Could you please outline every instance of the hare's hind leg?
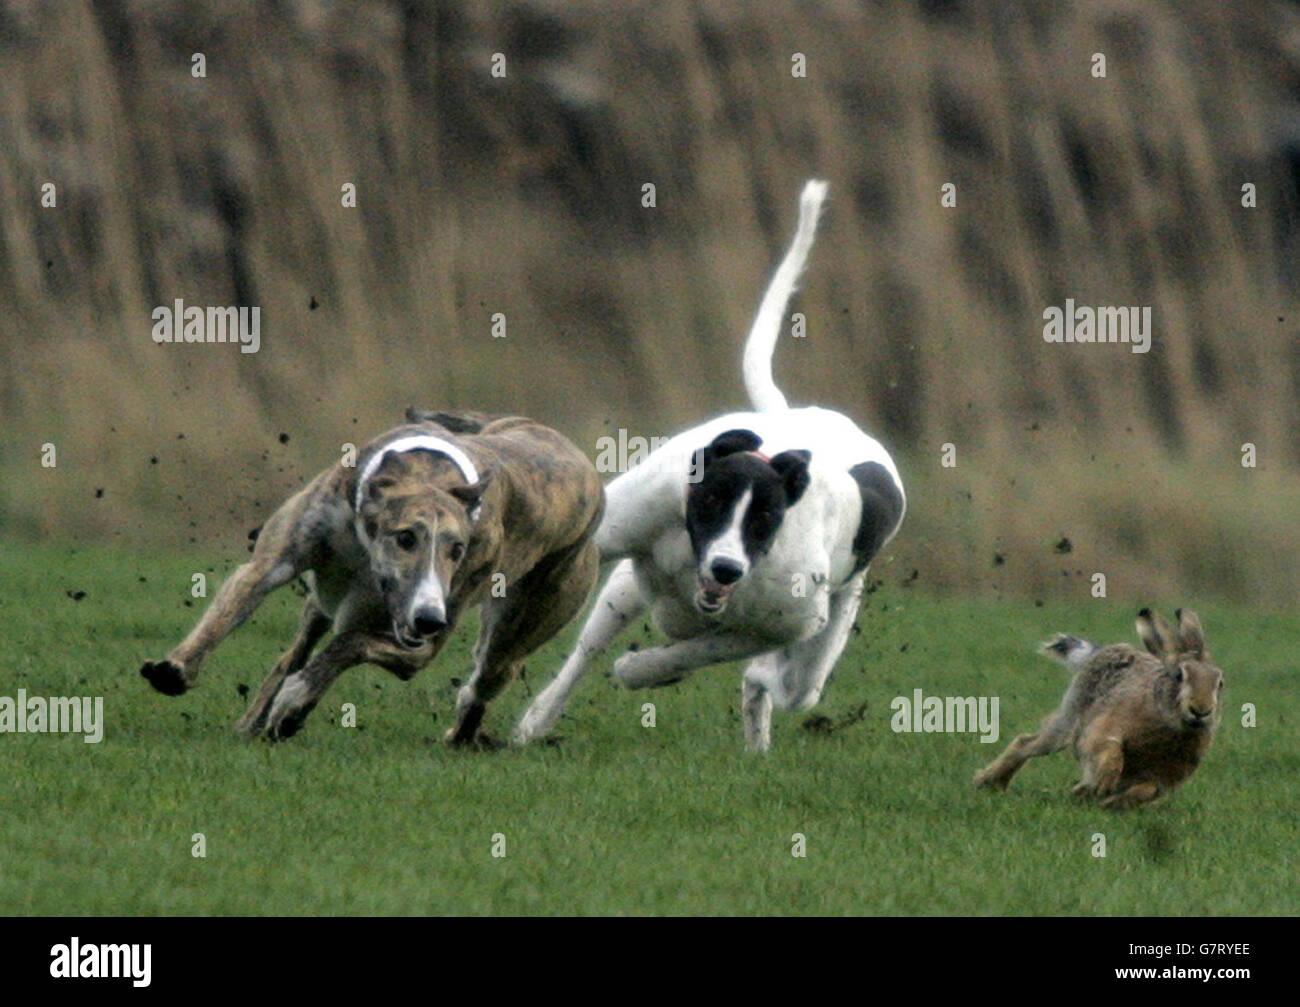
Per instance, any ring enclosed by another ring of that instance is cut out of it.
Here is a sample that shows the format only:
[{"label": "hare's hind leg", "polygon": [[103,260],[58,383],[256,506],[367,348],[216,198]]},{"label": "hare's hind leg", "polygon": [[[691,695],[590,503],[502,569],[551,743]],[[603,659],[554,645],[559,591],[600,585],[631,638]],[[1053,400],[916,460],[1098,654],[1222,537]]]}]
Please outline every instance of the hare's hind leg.
[{"label": "hare's hind leg", "polygon": [[1124,761],[1122,739],[1106,720],[1097,720],[1090,725],[1080,739],[1077,750],[1082,768],[1081,780],[1071,789],[1075,795],[1094,794],[1100,797],[1111,795],[1118,789],[1123,773]]},{"label": "hare's hind leg", "polygon": [[1101,801],[1101,808],[1120,810],[1136,807],[1151,802],[1161,795],[1161,790],[1160,786],[1153,782],[1137,783],[1120,792],[1113,794]]},{"label": "hare's hind leg", "polygon": [[1058,752],[1068,745],[1074,724],[1073,715],[1059,711],[1047,720],[1038,732],[1016,736],[999,757],[975,775],[973,782],[976,788],[1005,790],[1016,773],[1029,759]]}]

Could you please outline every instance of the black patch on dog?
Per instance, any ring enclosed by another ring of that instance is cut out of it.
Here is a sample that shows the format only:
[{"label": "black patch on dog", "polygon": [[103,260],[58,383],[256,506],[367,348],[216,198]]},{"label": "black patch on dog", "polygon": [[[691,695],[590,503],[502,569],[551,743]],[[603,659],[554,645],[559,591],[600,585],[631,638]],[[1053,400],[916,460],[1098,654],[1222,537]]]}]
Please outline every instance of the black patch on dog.
[{"label": "black patch on dog", "polygon": [[738,502],[747,491],[751,492],[750,504],[741,522],[742,542],[751,564],[770,549],[788,508],[798,501],[809,484],[808,464],[812,454],[804,450],[785,451],[767,462],[754,453],[763,441],[750,430],[731,430],[723,433],[696,455],[702,468],[698,482],[691,483],[688,493],[686,523],[697,562],[701,561],[708,547],[726,528]]},{"label": "black patch on dog", "polygon": [[854,576],[866,567],[901,520],[903,501],[901,493],[893,478],[885,467],[876,462],[865,462],[852,467],[849,472],[858,484],[862,499],[862,515],[852,546],[855,557]]}]

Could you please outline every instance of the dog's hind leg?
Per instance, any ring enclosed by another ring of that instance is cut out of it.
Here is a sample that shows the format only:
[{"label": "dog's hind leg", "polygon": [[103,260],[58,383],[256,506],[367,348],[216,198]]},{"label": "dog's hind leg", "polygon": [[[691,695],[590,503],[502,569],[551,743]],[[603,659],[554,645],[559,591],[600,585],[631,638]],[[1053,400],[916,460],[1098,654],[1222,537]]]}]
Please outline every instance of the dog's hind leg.
[{"label": "dog's hind leg", "polygon": [[589,662],[598,657],[624,628],[645,609],[646,603],[637,584],[632,560],[623,560],[617,564],[600,592],[574,647],[559,673],[532,702],[514,731],[513,739],[516,744],[523,744],[549,733],[562,714],[568,698]]},{"label": "dog's hind leg", "polygon": [[236,731],[244,735],[253,736],[260,733],[265,724],[267,711],[285,677],[304,667],[316,645],[332,626],[332,619],[319,608],[314,599],[309,597],[305,604],[296,637],[288,649],[280,658],[262,685],[259,694],[237,724]]},{"label": "dog's hind leg", "polygon": [[271,702],[262,731],[270,740],[282,740],[295,734],[332,683],[344,670],[362,663],[372,663],[408,679],[431,661],[434,649],[432,644],[413,649],[402,647],[393,639],[358,630],[340,632],[303,668],[285,677]]},{"label": "dog's hind leg", "polygon": [[475,671],[458,693],[455,724],[446,734],[447,743],[466,744],[475,740],[487,704],[512,680],[521,662],[558,633],[582,608],[599,574],[599,552],[589,539],[544,562],[507,589],[505,598],[489,600],[482,605],[480,635],[475,650]]},{"label": "dog's hind leg", "polygon": [[742,716],[747,747],[753,751],[768,751],[771,741],[771,717],[773,705],[771,693],[765,683],[776,676],[776,653],[762,655],[751,661],[742,677]]}]

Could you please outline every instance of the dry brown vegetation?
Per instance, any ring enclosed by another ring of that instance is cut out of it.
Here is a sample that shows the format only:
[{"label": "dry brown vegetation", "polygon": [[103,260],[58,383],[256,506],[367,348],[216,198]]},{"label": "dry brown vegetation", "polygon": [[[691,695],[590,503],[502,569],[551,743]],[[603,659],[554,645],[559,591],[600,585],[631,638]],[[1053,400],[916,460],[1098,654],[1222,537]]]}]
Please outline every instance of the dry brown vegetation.
[{"label": "dry brown vegetation", "polygon": [[[1300,598],[1295,507],[1300,481],[1300,329],[1296,290],[1300,161],[1300,8],[1287,2],[729,3],[316,3],[0,3],[0,518],[7,536],[235,544],[292,485],[399,418],[406,403],[526,413],[558,426],[591,452],[604,431],[663,434],[742,402],[739,348],[763,286],[789,234],[801,180],[827,177],[833,199],[798,308],[809,316],[809,338],[782,341],[776,373],[791,400],[841,407],[895,449],[912,495],[908,522],[879,573],[940,588],[1085,593],[1087,573],[1106,571],[1113,596],[1182,600],[1208,594],[1289,605]],[[149,311],[178,297],[194,304],[260,304],[263,349],[154,345]],[[1071,297],[1090,305],[1151,305],[1153,350],[1044,344],[1042,311]],[[59,446],[58,469],[39,468],[43,442]],[[57,183],[58,208],[41,209],[39,187]],[[939,186],[957,184],[958,208],[940,208]],[[489,316],[506,313],[508,338],[491,338]],[[492,52],[507,54],[507,78],[488,74]],[[807,54],[808,78],[791,77],[791,53]],[[957,445],[957,468],[939,467],[942,443]],[[1241,207],[1242,183],[1258,186],[1258,209]],[[346,181],[358,185],[358,209],[339,205]],[[206,55],[207,79],[190,77],[191,53]],[[1258,446],[1258,469],[1239,464],[1245,441]],[[658,186],[658,208],[640,206],[645,181]],[[1107,78],[1088,75],[1096,51],[1107,54]]]}]

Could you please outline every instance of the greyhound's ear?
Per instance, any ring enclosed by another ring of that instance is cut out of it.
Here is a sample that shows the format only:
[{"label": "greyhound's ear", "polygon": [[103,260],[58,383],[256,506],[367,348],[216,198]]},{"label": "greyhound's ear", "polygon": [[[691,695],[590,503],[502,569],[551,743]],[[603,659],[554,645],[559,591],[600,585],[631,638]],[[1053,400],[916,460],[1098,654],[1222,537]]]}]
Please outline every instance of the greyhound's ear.
[{"label": "greyhound's ear", "polygon": [[473,484],[453,487],[449,490],[450,494],[462,502],[468,510],[472,510],[479,502],[484,491],[492,480],[492,470],[485,470],[480,474],[477,482]]},{"label": "greyhound's ear", "polygon": [[371,484],[372,486],[379,482],[379,477],[385,476],[389,477],[389,485],[397,479],[410,473],[411,469],[409,461],[401,452],[393,451],[386,451],[376,469]]},{"label": "greyhound's ear", "polygon": [[1172,657],[1176,651],[1176,638],[1172,630],[1162,616],[1148,608],[1144,608],[1139,612],[1136,622],[1138,635],[1150,653],[1159,658]]},{"label": "greyhound's ear", "polygon": [[365,498],[368,503],[377,503],[384,493],[398,483],[396,476],[384,474],[373,477],[367,482]]},{"label": "greyhound's ear", "polygon": [[1180,653],[1188,653],[1198,659],[1205,658],[1206,649],[1202,625],[1196,613],[1189,609],[1177,609],[1175,615],[1178,620],[1177,639],[1177,645]]},{"label": "greyhound's ear", "polygon": [[788,450],[776,455],[770,462],[771,467],[781,476],[785,490],[788,506],[798,501],[810,483],[810,476],[808,468],[812,453],[806,450]]},{"label": "greyhound's ear", "polygon": [[756,450],[762,443],[762,439],[752,431],[745,429],[735,429],[719,434],[703,451],[703,461],[706,465],[735,453]]},{"label": "greyhound's ear", "polygon": [[368,492],[362,498],[358,516],[362,522],[366,537],[373,540],[378,530],[378,518],[380,510],[380,503],[372,489],[368,488]]}]

